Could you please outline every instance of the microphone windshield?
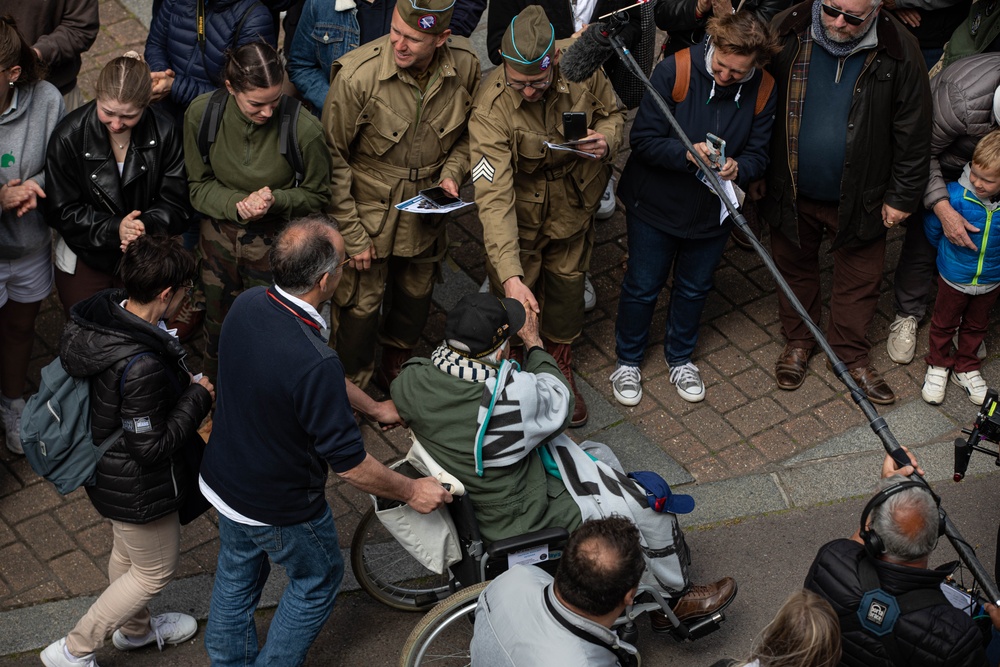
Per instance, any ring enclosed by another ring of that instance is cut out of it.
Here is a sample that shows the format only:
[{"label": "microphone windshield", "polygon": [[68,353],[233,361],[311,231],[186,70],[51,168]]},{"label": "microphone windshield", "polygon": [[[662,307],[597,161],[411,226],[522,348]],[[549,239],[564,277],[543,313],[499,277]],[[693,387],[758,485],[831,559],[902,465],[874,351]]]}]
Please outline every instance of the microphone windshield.
[{"label": "microphone windshield", "polygon": [[604,32],[604,24],[596,23],[590,25],[570,47],[563,56],[560,62],[560,68],[564,76],[571,81],[576,82],[584,81],[594,74],[613,53],[614,49]]}]

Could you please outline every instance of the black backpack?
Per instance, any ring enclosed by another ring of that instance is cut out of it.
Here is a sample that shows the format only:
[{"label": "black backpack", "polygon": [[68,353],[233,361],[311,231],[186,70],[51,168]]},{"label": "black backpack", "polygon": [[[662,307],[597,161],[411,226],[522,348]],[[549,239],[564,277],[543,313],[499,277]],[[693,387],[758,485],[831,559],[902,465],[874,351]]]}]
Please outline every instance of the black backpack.
[{"label": "black backpack", "polygon": [[[301,102],[286,95],[282,95],[277,111],[280,122],[279,139],[279,152],[286,158],[294,173],[294,187],[298,187],[304,179],[305,166],[301,150],[297,140],[297,128],[299,111]],[[227,89],[221,88],[213,92],[203,113],[199,126],[197,142],[203,163],[208,164],[210,146],[216,139],[220,120],[229,96]]]}]

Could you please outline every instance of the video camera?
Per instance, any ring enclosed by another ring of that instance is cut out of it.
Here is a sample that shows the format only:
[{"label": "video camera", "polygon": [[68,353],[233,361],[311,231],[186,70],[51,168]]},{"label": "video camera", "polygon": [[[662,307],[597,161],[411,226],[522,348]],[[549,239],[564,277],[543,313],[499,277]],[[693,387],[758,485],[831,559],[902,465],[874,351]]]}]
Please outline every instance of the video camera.
[{"label": "video camera", "polygon": [[973,450],[988,454],[996,458],[995,464],[1000,467],[1000,451],[993,451],[979,444],[984,441],[1000,445],[1000,414],[996,414],[998,406],[998,393],[996,389],[989,388],[971,429],[962,429],[963,433],[969,436],[967,440],[955,439],[954,466],[954,481],[959,482],[964,478]]}]

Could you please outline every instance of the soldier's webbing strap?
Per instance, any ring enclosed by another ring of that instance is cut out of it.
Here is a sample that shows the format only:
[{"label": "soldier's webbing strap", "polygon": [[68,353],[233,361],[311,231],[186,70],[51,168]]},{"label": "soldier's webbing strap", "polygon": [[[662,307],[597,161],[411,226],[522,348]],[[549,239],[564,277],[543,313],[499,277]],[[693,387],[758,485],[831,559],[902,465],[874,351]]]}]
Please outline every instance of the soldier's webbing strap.
[{"label": "soldier's webbing strap", "polygon": [[359,165],[383,175],[392,179],[416,182],[433,176],[439,172],[447,158],[443,159],[432,165],[417,168],[403,167],[380,161],[365,155],[355,153],[350,160],[352,166]]},{"label": "soldier's webbing strap", "polygon": [[841,618],[842,632],[855,629],[860,629],[880,640],[891,663],[899,667],[905,667],[908,663],[902,659],[899,646],[894,633],[894,627],[900,617],[926,608],[949,603],[940,588],[929,588],[912,590],[899,596],[892,596],[882,589],[876,568],[870,557],[865,553],[858,564],[858,577],[864,591],[857,612]]}]

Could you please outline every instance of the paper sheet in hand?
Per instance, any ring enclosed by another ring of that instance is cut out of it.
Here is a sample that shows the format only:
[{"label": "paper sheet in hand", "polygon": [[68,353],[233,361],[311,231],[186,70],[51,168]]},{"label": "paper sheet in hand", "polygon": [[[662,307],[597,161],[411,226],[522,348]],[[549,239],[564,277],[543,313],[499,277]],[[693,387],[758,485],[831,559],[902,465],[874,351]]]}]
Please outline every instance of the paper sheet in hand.
[{"label": "paper sheet in hand", "polygon": [[579,150],[573,147],[572,144],[577,143],[585,143],[579,140],[576,142],[567,142],[563,144],[554,143],[546,141],[545,145],[551,149],[554,150],[566,151],[574,153],[578,155],[590,158],[597,158],[596,154],[591,153]]},{"label": "paper sheet in hand", "polygon": [[[742,190],[731,181],[722,181],[723,193],[735,207],[739,208],[742,204],[745,194]],[[698,178],[714,193],[720,197],[720,215],[719,224],[722,225],[729,214],[724,202],[723,196],[716,192],[714,188],[703,171],[698,170]]]},{"label": "paper sheet in hand", "polygon": [[450,204],[442,205],[436,204],[422,195],[419,194],[409,199],[400,203],[395,206],[398,210],[419,214],[440,214],[464,208],[472,203],[460,199]]}]

